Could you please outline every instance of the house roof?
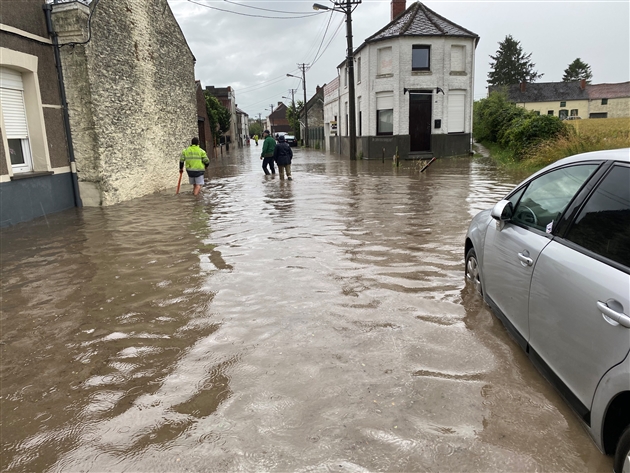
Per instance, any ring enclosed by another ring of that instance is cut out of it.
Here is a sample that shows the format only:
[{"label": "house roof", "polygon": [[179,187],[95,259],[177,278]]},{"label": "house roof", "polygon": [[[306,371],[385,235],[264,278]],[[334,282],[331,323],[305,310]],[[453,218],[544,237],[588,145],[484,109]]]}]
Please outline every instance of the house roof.
[{"label": "house roof", "polygon": [[558,101],[575,100],[588,100],[588,93],[585,87],[583,90],[579,80],[574,82],[559,82],[537,83],[527,83],[523,84],[525,90],[523,92],[521,84],[514,84],[507,86],[490,87],[489,92],[498,91],[505,87],[509,100],[514,102],[521,103]]},{"label": "house roof", "polygon": [[270,114],[269,117],[278,118],[282,119],[286,117],[286,111],[287,107],[284,103],[280,102],[276,108],[274,109],[273,113]]},{"label": "house roof", "polygon": [[615,98],[630,97],[630,82],[622,82],[624,83],[601,84],[587,85],[587,90],[589,98],[592,99]]},{"label": "house roof", "polygon": [[443,17],[419,2],[415,2],[402,13],[395,18],[383,28],[371,36],[366,39],[364,44],[358,49],[360,49],[367,43],[402,36],[446,36],[467,37],[479,39],[478,35],[462,27]]},{"label": "house roof", "polygon": [[521,90],[522,84],[515,84],[507,86],[490,87],[489,92],[500,90],[502,87],[506,87],[507,94],[510,101],[521,103],[579,100],[609,98],[630,97],[630,82],[611,84],[596,84],[594,85],[586,84],[583,89],[580,81],[566,82],[528,83],[523,84],[525,89],[524,91]]}]

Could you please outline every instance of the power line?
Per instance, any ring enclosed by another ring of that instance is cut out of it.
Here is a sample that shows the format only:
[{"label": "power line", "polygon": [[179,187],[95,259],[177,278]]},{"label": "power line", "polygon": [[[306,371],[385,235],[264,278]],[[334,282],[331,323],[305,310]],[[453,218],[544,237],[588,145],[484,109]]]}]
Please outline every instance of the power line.
[{"label": "power line", "polygon": [[[280,82],[282,80],[286,79],[286,74],[281,76],[280,76],[273,79],[270,79],[266,81],[260,82],[257,84],[239,89],[239,92],[248,91],[250,92],[254,90],[258,90],[274,83]],[[290,72],[297,72],[298,70],[297,68]],[[263,84],[268,84],[264,86],[263,85]]]},{"label": "power line", "polygon": [[328,48],[339,32],[345,20],[342,19],[339,24],[336,31],[333,34],[330,40],[324,49],[319,56],[315,58],[311,64],[311,67],[322,57],[324,53]]},{"label": "power line", "polygon": [[285,19],[290,19],[305,18],[314,16],[322,14],[324,12],[317,12],[299,16],[287,16],[283,17],[271,16],[256,15],[237,12],[207,5],[193,0],[187,0],[188,2],[210,9],[233,14],[255,18],[276,19],[280,20]]},{"label": "power line", "polygon": [[327,23],[326,28],[318,49],[314,56],[313,62],[318,55],[324,42],[329,27],[332,20],[334,11],[331,10],[329,18]]},{"label": "power line", "polygon": [[246,8],[250,8],[258,10],[272,12],[276,13],[291,14],[304,14],[307,12],[298,12],[284,11],[268,9],[260,7],[255,6],[247,5],[243,3],[240,3],[229,0],[223,0],[224,2],[238,6]]}]

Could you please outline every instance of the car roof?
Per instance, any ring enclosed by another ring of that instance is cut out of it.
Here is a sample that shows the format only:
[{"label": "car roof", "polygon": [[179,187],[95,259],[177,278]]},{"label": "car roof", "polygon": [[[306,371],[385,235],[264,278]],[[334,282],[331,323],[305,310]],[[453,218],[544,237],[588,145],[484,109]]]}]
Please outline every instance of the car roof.
[{"label": "car roof", "polygon": [[561,159],[549,165],[528,177],[526,180],[529,180],[535,176],[542,174],[554,168],[579,162],[595,160],[600,161],[618,161],[630,163],[630,147],[621,149],[605,150],[582,153]]}]

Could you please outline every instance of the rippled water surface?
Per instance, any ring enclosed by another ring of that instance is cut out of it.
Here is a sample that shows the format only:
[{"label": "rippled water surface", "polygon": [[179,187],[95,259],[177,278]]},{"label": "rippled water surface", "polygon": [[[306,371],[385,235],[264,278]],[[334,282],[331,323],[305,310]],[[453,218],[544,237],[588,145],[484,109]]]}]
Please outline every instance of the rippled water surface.
[{"label": "rippled water surface", "polygon": [[292,183],[262,175],[256,146],[212,163],[212,177],[200,198],[193,197],[188,186],[176,197],[173,190],[102,209],[72,210],[2,230],[1,401],[1,471],[346,471],[611,471],[610,459],[600,454],[567,406],[533,367],[482,302],[464,283],[463,240],[470,217],[502,198],[522,178],[499,172],[487,161],[475,159],[439,159],[421,175],[410,161],[397,170],[390,162],[349,160],[316,152],[295,151]]}]

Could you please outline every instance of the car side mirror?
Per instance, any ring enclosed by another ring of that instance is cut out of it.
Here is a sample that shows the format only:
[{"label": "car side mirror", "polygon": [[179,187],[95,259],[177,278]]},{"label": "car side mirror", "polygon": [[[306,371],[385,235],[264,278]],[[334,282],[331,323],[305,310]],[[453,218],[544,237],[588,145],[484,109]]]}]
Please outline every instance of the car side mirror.
[{"label": "car side mirror", "polygon": [[513,215],[513,208],[512,203],[508,200],[500,200],[494,207],[491,212],[491,217],[500,222],[504,222],[510,220]]}]

